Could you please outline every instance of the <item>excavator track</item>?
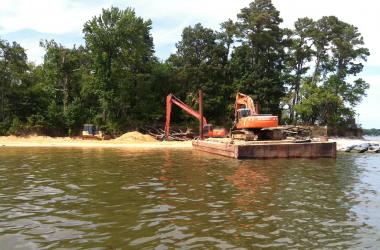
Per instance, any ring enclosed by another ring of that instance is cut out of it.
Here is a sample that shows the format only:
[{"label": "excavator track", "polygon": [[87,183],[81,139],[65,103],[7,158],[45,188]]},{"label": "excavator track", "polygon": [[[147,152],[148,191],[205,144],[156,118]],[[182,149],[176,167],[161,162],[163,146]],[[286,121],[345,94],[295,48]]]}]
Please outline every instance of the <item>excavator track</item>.
[{"label": "excavator track", "polygon": [[311,133],[311,129],[300,126],[279,126],[277,127],[272,127],[260,129],[236,129],[231,131],[230,136],[232,139],[248,141],[269,140],[280,140],[287,139],[306,140],[310,139]]},{"label": "excavator track", "polygon": [[257,135],[254,131],[248,130],[232,130],[230,134],[231,139],[236,140],[253,141],[255,141],[259,139],[258,134]]}]

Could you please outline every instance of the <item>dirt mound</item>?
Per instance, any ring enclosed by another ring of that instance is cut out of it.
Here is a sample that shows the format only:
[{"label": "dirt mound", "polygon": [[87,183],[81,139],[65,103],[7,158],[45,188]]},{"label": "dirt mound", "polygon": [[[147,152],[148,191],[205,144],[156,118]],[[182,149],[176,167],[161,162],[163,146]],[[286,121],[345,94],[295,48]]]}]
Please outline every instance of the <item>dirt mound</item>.
[{"label": "dirt mound", "polygon": [[143,134],[136,131],[132,131],[134,132],[130,132],[126,133],[119,137],[114,140],[120,141],[133,142],[156,142],[157,140],[152,137],[153,136]]}]

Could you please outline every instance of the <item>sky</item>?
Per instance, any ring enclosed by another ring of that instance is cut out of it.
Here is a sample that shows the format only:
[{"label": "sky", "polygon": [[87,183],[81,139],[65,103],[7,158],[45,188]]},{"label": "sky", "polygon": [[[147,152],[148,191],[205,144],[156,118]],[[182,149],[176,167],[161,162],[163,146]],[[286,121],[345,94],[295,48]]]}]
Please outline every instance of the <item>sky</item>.
[{"label": "sky", "polygon": [[[66,46],[71,47],[75,44],[84,44],[82,29],[85,22],[100,14],[102,9],[114,6],[121,8],[131,7],[135,9],[137,15],[147,19],[151,19],[153,23],[152,34],[155,46],[156,54],[160,59],[164,60],[175,51],[175,43],[180,40],[182,31],[184,27],[200,22],[203,26],[218,30],[221,23],[229,18],[236,21],[236,14],[243,8],[248,6],[251,1],[242,0],[135,0],[5,0],[0,0],[0,38],[10,41],[17,41],[26,49],[29,60],[38,63],[42,63],[44,52],[39,46],[39,40],[44,39],[53,39]],[[376,22],[380,3],[373,0],[283,0],[271,0],[279,12],[284,21],[280,26],[291,28],[298,18],[307,16],[316,20],[323,16],[334,15],[341,20],[356,26],[364,37],[365,45],[371,53],[360,76],[370,84],[370,88],[362,102],[356,109],[358,114],[357,122],[365,128],[380,128],[380,112],[374,111],[380,100],[380,48],[379,44],[380,36]]]}]

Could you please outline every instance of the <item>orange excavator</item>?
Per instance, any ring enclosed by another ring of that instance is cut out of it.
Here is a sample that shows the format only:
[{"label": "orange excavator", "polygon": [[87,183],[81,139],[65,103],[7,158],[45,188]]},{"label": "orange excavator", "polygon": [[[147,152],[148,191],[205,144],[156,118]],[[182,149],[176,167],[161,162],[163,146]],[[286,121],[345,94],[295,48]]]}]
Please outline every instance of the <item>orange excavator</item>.
[{"label": "orange excavator", "polygon": [[208,124],[206,119],[203,115],[203,117],[197,112],[183,102],[172,94],[169,94],[166,98],[166,116],[165,133],[165,137],[168,138],[170,134],[170,126],[171,112],[172,104],[175,104],[189,114],[193,116],[198,120],[202,119],[203,121],[203,133],[205,137],[224,137],[227,135],[227,131],[223,128],[213,128],[213,124]]},{"label": "orange excavator", "polygon": [[278,117],[271,114],[260,114],[260,107],[258,102],[254,102],[250,96],[241,93],[237,93],[236,97],[235,106],[235,118],[233,126],[231,130],[231,136],[233,139],[252,140],[266,139],[273,140],[278,140],[283,138],[281,131],[275,128],[278,127]]}]

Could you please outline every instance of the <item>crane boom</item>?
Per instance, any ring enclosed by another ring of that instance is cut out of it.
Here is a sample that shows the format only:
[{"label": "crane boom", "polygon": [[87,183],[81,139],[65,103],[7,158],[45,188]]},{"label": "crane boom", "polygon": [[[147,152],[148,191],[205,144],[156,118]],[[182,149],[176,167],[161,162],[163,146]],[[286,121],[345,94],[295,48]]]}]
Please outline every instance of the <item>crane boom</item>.
[{"label": "crane boom", "polygon": [[165,136],[168,137],[170,133],[170,127],[171,109],[172,103],[176,104],[176,105],[184,110],[184,111],[193,116],[198,120],[203,119],[203,124],[206,125],[207,123],[207,121],[205,117],[203,117],[201,118],[200,114],[184,103],[172,94],[169,94],[166,98],[166,117],[165,132]]}]

